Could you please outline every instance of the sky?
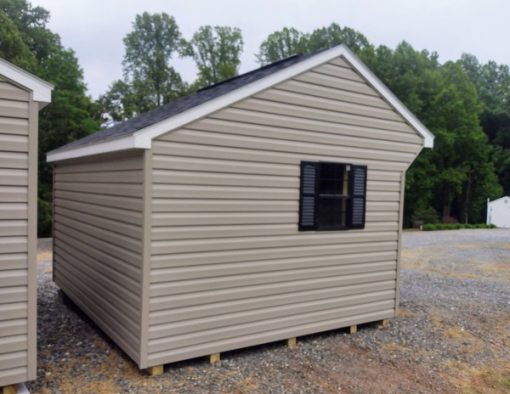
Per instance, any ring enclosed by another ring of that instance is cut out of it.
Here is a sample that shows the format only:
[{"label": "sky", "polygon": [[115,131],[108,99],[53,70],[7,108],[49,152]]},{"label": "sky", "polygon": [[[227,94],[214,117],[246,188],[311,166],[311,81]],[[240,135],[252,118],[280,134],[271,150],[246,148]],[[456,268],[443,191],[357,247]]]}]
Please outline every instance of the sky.
[{"label": "sky", "polygon": [[[438,52],[440,61],[455,60],[463,53],[473,53],[482,63],[492,59],[499,63],[510,64],[510,51],[508,45],[510,34],[510,1],[503,0],[303,0],[145,0],[32,0],[33,5],[40,5],[51,12],[50,29],[60,35],[64,46],[71,48],[76,52],[90,93],[94,98],[105,92],[113,81],[122,77],[122,60],[124,53],[123,37],[130,32],[136,15],[145,11],[152,13],[165,12],[174,17],[184,37],[189,39],[201,25],[226,25],[240,28],[243,34],[244,48],[240,72],[244,72],[258,67],[255,56],[261,42],[271,33],[284,27],[294,27],[303,32],[310,32],[316,28],[326,26],[333,22],[356,29],[365,35],[372,44],[394,47],[404,39],[415,48]],[[192,60],[176,59],[174,66],[189,83],[195,79],[196,71]]]}]

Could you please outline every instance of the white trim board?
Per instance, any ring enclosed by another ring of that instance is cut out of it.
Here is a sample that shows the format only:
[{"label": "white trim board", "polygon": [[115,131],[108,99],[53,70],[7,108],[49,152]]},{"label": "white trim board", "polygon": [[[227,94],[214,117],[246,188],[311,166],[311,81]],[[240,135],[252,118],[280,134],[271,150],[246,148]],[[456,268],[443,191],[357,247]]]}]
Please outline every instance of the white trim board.
[{"label": "white trim board", "polygon": [[51,93],[53,89],[53,85],[22,69],[15,65],[5,60],[0,58],[0,75],[32,91],[32,97],[34,101],[44,104],[45,105],[40,105],[40,108],[51,102]]},{"label": "white trim board", "polygon": [[363,62],[344,45],[340,45],[321,52],[302,61],[234,90],[173,116],[146,127],[124,137],[120,137],[109,141],[102,141],[95,144],[86,145],[67,150],[49,152],[47,156],[48,163],[85,156],[122,150],[130,148],[150,149],[154,138],[183,126],[191,122],[253,95],[329,61],[342,55],[367,81],[376,90],[395,108],[424,139],[424,147],[433,147],[434,136],[405,106],[369,69]]}]

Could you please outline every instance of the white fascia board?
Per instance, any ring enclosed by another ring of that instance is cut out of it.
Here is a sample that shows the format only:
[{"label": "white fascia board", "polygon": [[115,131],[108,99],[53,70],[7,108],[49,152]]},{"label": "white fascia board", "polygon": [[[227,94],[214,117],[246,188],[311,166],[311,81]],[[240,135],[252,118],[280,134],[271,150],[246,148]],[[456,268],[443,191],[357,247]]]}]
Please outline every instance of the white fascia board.
[{"label": "white fascia board", "polygon": [[71,159],[88,156],[105,153],[140,148],[140,146],[135,146],[135,138],[131,135],[127,137],[115,139],[107,142],[103,142],[99,144],[95,144],[79,146],[73,149],[67,150],[60,152],[58,150],[47,152],[47,162],[54,162]]},{"label": "white fascia board", "polygon": [[[223,95],[176,115],[139,130],[129,136],[110,141],[58,153],[48,153],[48,161],[55,161],[102,153],[134,148],[145,149],[150,149],[154,138],[183,126],[262,91],[340,56],[344,57],[410,124],[424,139],[424,147],[433,147],[434,136],[369,69],[365,64],[344,45],[340,45],[319,53],[293,65]],[[125,148],[126,144],[130,148]]]},{"label": "white fascia board", "polygon": [[47,162],[54,162],[71,159],[88,156],[105,153],[128,150],[129,149],[150,149],[151,147],[150,140],[132,134],[122,138],[118,138],[96,144],[78,146],[74,149],[64,150],[59,153],[58,149],[47,153]]},{"label": "white fascia board", "polygon": [[[0,75],[32,91],[32,97],[34,101],[41,103],[46,104],[51,102],[51,93],[54,86],[51,84],[22,69],[3,59],[0,59]],[[41,109],[44,105],[40,105]]]}]

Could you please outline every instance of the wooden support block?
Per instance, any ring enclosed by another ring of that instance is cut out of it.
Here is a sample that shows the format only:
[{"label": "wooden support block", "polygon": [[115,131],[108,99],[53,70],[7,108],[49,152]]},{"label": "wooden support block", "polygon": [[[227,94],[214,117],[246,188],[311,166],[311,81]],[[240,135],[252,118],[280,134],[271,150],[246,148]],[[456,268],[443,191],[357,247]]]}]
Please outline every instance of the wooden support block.
[{"label": "wooden support block", "polygon": [[385,319],[378,322],[378,327],[381,328],[385,328],[389,326],[389,319]]},{"label": "wooden support block", "polygon": [[17,389],[16,385],[10,385],[8,386],[4,386],[2,390],[2,393],[5,394],[17,394]]},{"label": "wooden support block", "polygon": [[210,354],[210,363],[211,365],[215,365],[219,364],[221,360],[220,355],[220,353]]},{"label": "wooden support block", "polygon": [[287,341],[287,344],[290,349],[295,349],[297,345],[297,340],[294,336],[293,338],[289,338]]},{"label": "wooden support block", "polygon": [[356,334],[357,332],[357,325],[351,325],[350,328],[350,334]]},{"label": "wooden support block", "polygon": [[149,367],[147,370],[150,376],[159,376],[163,374],[164,372],[164,366],[162,365],[156,365],[158,366]]}]

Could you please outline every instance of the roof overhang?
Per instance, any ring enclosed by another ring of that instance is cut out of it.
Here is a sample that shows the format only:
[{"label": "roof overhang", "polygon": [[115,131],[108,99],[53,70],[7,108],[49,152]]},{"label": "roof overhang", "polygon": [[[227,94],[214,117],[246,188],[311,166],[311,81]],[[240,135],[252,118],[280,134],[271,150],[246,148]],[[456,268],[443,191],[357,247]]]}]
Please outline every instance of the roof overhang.
[{"label": "roof overhang", "polygon": [[51,84],[22,69],[15,65],[5,60],[0,58],[0,75],[13,82],[31,91],[33,101],[39,102],[39,108],[42,108],[51,102],[51,93],[54,86]]},{"label": "roof overhang", "polygon": [[382,96],[424,139],[424,147],[433,148],[434,135],[407,109],[407,108],[361,60],[343,44],[318,53],[293,65],[260,79],[171,117],[139,130],[127,136],[83,146],[78,146],[73,149],[60,151],[56,150],[47,154],[47,162],[53,162],[97,154],[119,151],[127,149],[150,149],[154,138],[179,128],[193,121],[203,117],[284,81],[340,56],[344,57]]}]

